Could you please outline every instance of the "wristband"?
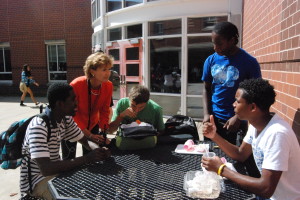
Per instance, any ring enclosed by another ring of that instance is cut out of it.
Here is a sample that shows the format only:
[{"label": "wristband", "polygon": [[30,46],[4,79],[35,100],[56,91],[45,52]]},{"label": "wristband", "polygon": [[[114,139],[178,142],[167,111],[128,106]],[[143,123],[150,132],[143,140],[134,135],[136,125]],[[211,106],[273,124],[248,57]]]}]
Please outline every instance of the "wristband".
[{"label": "wristband", "polygon": [[217,174],[221,176],[221,172],[222,173],[224,168],[226,165],[227,164],[224,164],[220,165],[220,166],[218,170],[218,173]]}]

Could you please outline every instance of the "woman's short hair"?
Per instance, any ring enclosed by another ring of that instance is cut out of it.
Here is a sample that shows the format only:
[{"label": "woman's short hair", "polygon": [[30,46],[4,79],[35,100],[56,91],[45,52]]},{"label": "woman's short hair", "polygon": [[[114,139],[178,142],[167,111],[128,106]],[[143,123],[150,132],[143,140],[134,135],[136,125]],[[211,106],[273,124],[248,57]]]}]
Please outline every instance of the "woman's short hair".
[{"label": "woman's short hair", "polygon": [[94,53],[89,56],[88,57],[85,62],[85,64],[83,67],[84,72],[86,77],[89,79],[92,77],[90,70],[92,69],[95,70],[98,68],[100,68],[106,66],[110,66],[110,68],[113,64],[114,59],[106,54],[101,52],[97,52],[95,53]]},{"label": "woman's short hair", "polygon": [[130,91],[129,94],[129,98],[130,100],[135,102],[137,104],[149,102],[148,101],[150,97],[150,93],[147,87],[140,85],[136,85],[138,86],[134,86]]}]

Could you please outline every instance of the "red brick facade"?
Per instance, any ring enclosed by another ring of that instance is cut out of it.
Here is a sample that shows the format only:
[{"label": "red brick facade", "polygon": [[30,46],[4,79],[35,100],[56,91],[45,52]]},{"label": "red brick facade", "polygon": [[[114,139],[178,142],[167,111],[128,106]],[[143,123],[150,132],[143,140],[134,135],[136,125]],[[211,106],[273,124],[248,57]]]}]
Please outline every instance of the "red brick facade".
[{"label": "red brick facade", "polygon": [[276,103],[272,106],[273,111],[277,113],[290,123],[299,138],[300,136],[300,45],[300,2],[296,0],[244,0],[243,38],[242,45],[244,49],[257,58],[261,66],[263,78],[268,79],[274,86],[277,94]]},{"label": "red brick facade", "polygon": [[33,90],[35,95],[45,95],[48,82],[47,55],[47,51],[45,41],[52,40],[64,40],[66,49],[67,71],[67,80],[69,82],[76,77],[83,74],[82,67],[87,57],[91,52],[91,38],[93,31],[91,24],[91,2],[84,0],[74,0],[70,1],[56,0],[32,0],[14,1],[0,0],[0,43],[9,42],[10,46],[12,70],[12,76],[13,86],[2,86],[0,94],[20,94],[18,87],[20,80],[20,76],[22,69],[22,65],[26,63],[32,66],[32,74],[35,79],[42,86]]}]

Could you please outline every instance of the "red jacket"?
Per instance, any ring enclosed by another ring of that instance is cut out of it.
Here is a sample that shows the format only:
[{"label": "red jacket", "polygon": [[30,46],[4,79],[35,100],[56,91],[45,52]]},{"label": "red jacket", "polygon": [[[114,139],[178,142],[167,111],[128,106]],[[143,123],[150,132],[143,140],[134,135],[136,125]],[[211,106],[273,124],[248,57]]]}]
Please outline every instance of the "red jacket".
[{"label": "red jacket", "polygon": [[[98,91],[99,95],[95,95],[91,93],[91,105],[92,111],[90,115],[90,122],[89,131],[98,123],[100,128],[103,129],[105,124],[108,129],[109,110],[109,106],[110,107],[113,89],[113,84],[109,81],[102,83],[101,89]],[[78,110],[75,116],[74,115],[74,120],[82,130],[88,127],[89,111],[89,101],[88,86],[87,79],[84,75],[73,80],[70,84],[73,88],[75,93],[78,104]]]}]

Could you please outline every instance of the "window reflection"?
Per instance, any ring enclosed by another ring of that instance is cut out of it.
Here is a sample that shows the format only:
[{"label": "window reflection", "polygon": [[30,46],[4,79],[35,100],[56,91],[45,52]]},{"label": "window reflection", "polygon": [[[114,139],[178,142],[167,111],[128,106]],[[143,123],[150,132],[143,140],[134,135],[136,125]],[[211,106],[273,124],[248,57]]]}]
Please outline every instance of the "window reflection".
[{"label": "window reflection", "polygon": [[139,60],[139,47],[134,47],[132,48],[126,48],[126,60]]},{"label": "window reflection", "polygon": [[106,0],[107,2],[107,12],[109,12],[123,8],[122,7],[122,0]]},{"label": "window reflection", "polygon": [[111,41],[120,40],[122,36],[121,33],[121,28],[115,28],[113,29],[109,29],[108,31],[109,41]]},{"label": "window reflection", "polygon": [[172,93],[180,93],[181,89],[181,67],[180,63],[181,59],[181,38],[165,38],[163,39],[152,39],[149,41],[150,45],[150,68],[151,74],[150,72],[151,79],[150,77],[151,92]]},{"label": "window reflection", "polygon": [[127,26],[126,29],[126,34],[127,32],[126,38],[133,38],[142,37],[142,24],[138,24],[138,25]]},{"label": "window reflection", "polygon": [[127,7],[135,5],[142,3],[143,3],[143,0],[125,0],[125,7]]},{"label": "window reflection", "polygon": [[197,95],[203,94],[202,93],[202,91],[199,86],[202,82],[201,80],[203,69],[203,65],[205,61],[208,56],[214,53],[213,45],[211,41],[211,37],[209,36],[197,36],[195,37],[188,37],[188,94]]},{"label": "window reflection", "polygon": [[110,49],[109,52],[109,54],[113,57],[115,61],[119,61],[119,56],[120,58],[119,53],[119,49]]},{"label": "window reflection", "polygon": [[150,36],[165,35],[181,34],[181,19],[175,19],[173,20],[162,21],[150,22],[149,25],[149,34]]},{"label": "window reflection", "polygon": [[227,21],[227,16],[221,16],[217,17],[211,17],[193,18],[188,18],[188,33],[210,33],[212,30],[215,24],[219,22],[226,21]]}]

